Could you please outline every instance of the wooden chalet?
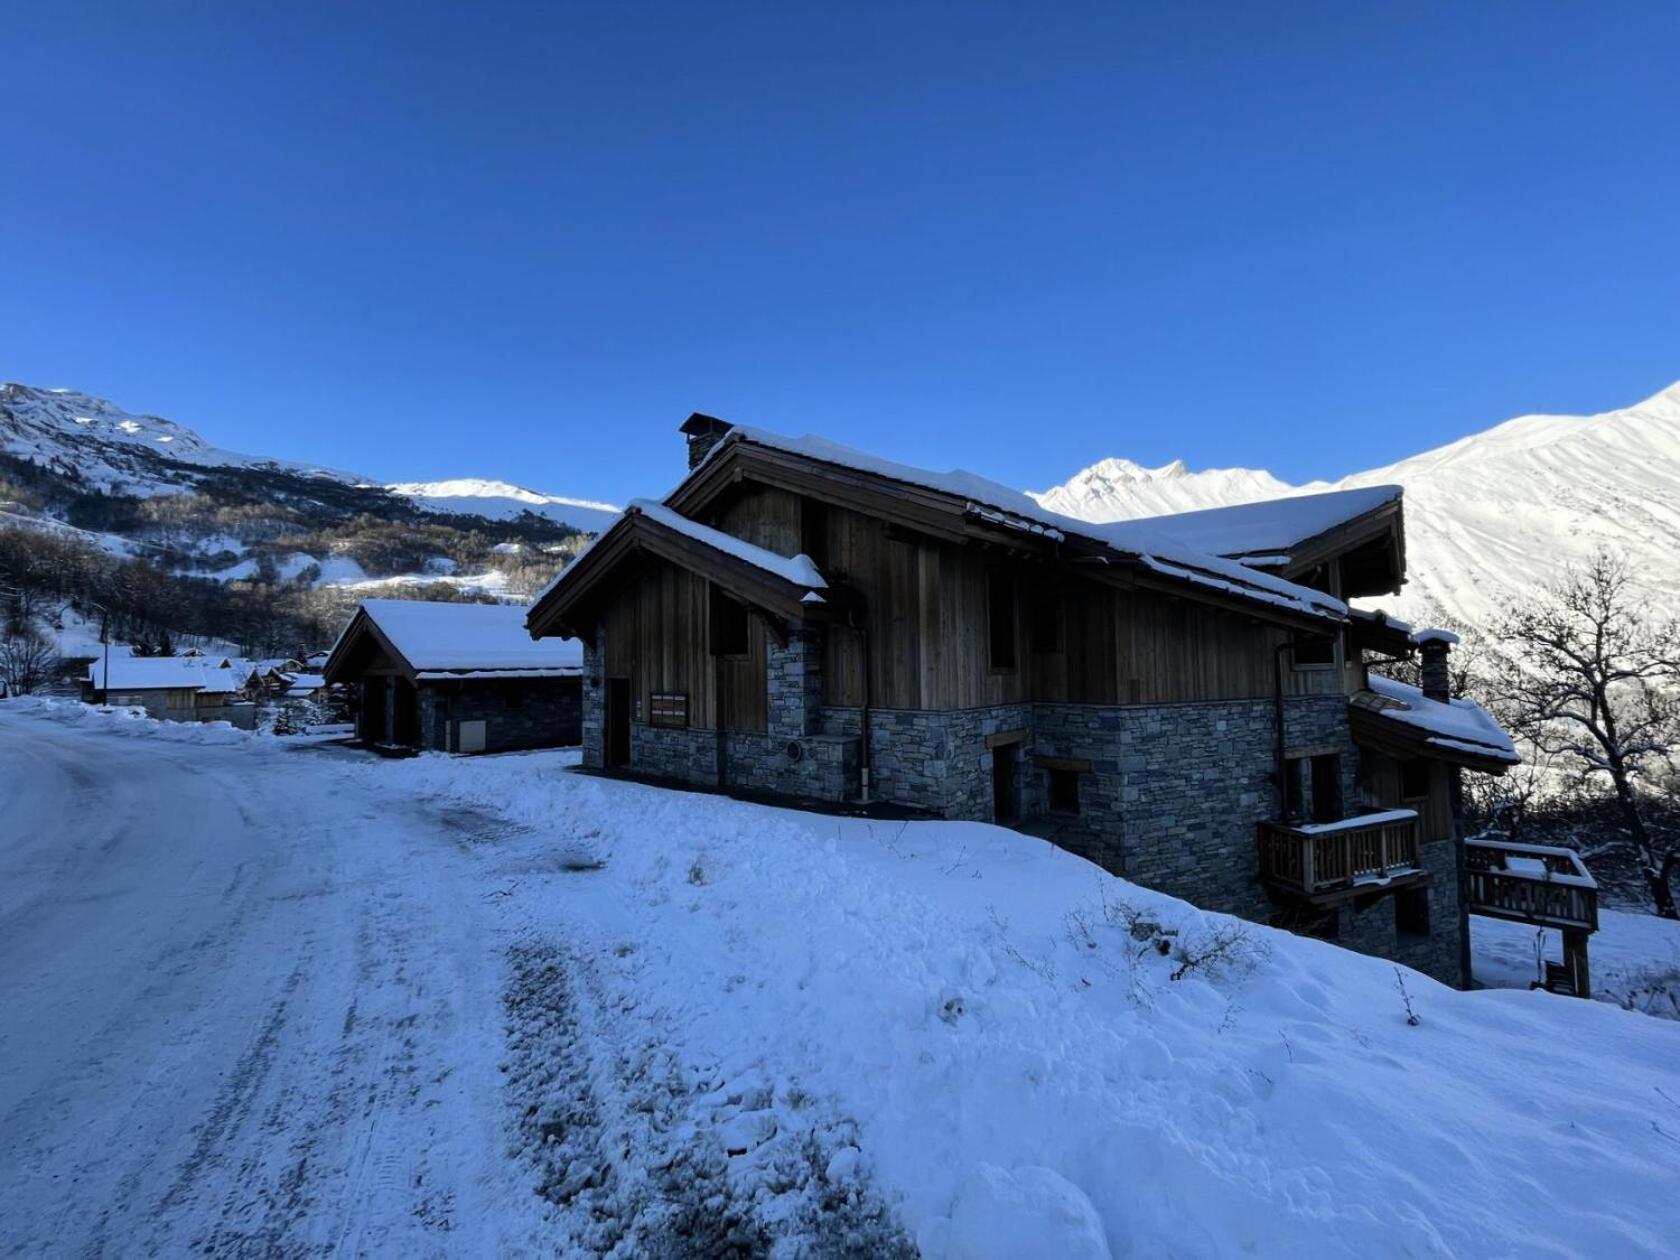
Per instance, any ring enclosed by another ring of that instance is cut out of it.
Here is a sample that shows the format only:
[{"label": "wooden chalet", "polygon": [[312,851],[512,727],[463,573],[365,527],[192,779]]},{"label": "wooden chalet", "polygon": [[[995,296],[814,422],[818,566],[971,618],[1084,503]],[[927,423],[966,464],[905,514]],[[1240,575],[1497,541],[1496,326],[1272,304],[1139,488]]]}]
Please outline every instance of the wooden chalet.
[{"label": "wooden chalet", "polygon": [[565,639],[533,641],[523,628],[525,609],[515,606],[376,599],[363,601],[328,656],[321,673],[327,685],[348,685],[354,690],[357,738],[367,745],[387,749],[472,753],[578,744],[581,731],[581,648]]},{"label": "wooden chalet", "polygon": [[[1378,487],[1100,526],[1059,516],[1025,496],[972,475],[918,470],[815,438],[791,438],[697,414],[686,421],[690,474],[663,502],[635,502],[531,607],[529,633],[582,641],[584,765],[671,782],[861,807],[883,803],[945,817],[997,821],[1044,835],[1118,873],[1209,907],[1314,932],[1464,984],[1469,974],[1456,775],[1464,767],[1497,773],[1517,759],[1507,737],[1480,708],[1446,697],[1447,635],[1419,634],[1379,614],[1353,612],[1346,601],[1398,592],[1405,579],[1404,511],[1399,487]],[[1371,661],[1423,655],[1425,688],[1410,689],[1371,674]]]}]

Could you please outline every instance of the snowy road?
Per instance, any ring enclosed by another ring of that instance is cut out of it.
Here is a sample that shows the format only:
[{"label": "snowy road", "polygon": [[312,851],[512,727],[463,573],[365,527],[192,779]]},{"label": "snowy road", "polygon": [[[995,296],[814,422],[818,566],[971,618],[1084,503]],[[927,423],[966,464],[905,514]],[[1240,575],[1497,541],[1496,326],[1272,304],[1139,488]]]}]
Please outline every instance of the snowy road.
[{"label": "snowy road", "polygon": [[519,1228],[520,1174],[507,1157],[501,1123],[497,946],[458,876],[466,860],[449,817],[357,793],[342,776],[320,774],[330,750],[204,746],[115,738],[0,714],[0,1174],[0,1253],[36,1255],[223,1254],[492,1254],[506,1249],[495,1227]]}]

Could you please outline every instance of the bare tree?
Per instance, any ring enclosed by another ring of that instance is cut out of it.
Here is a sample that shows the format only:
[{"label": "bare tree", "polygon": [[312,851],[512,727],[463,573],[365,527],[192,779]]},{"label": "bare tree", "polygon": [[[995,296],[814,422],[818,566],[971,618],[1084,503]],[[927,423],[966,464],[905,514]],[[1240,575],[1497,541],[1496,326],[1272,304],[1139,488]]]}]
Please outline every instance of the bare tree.
[{"label": "bare tree", "polygon": [[11,622],[0,627],[0,694],[25,695],[33,693],[48,681],[57,662],[57,655],[51,640],[30,621]]},{"label": "bare tree", "polygon": [[1680,629],[1671,622],[1651,624],[1624,562],[1602,551],[1582,570],[1571,569],[1530,603],[1510,610],[1500,632],[1514,658],[1500,680],[1504,715],[1539,752],[1574,770],[1584,783],[1608,783],[1622,824],[1634,843],[1658,915],[1679,919],[1670,879],[1680,864],[1680,851],[1661,843],[1647,823],[1641,784],[1660,774],[1680,746]]}]

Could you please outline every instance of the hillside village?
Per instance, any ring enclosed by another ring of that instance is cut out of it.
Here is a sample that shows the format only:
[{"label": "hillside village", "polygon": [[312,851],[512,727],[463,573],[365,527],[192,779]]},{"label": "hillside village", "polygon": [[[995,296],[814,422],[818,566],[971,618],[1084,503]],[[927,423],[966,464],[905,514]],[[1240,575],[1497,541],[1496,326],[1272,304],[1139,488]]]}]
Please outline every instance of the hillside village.
[{"label": "hillside village", "polygon": [[[356,1217],[264,1214],[288,1246],[309,1247],[327,1228],[413,1252],[460,1228],[476,1252],[547,1248],[560,1236],[594,1254],[767,1254],[796,1239],[855,1255],[1110,1255],[1113,1239],[1204,1255],[1313,1249],[1409,1255],[1396,1214],[1424,1210],[1440,1227],[1439,1255],[1498,1250],[1520,1217],[1519,1247],[1659,1254],[1669,1124],[1649,1114],[1671,1069],[1680,936],[1623,887],[1606,897],[1582,846],[1515,838],[1491,803],[1530,770],[1522,745],[1467,689],[1460,635],[1382,610],[1414,573],[1413,510],[1401,486],[1365,485],[1095,524],[970,474],[920,470],[849,448],[693,414],[669,452],[687,474],[665,499],[632,501],[531,600],[361,596],[324,647],[264,660],[197,646],[96,643],[70,698],[20,696],[0,705],[0,738],[28,737],[35,772],[6,808],[39,839],[56,780],[94,758],[170,793],[199,836],[308,847],[304,862],[396,863],[399,895],[427,930],[336,895],[309,1008],[289,1014],[281,1079],[331,1078],[308,1065],[387,1051],[386,1021],[441,1074],[407,1092],[376,1086],[382,1158],[398,1186]],[[259,1130],[232,1126],[178,1194],[150,1181],[170,1160],[141,1144],[143,1166],[98,1157],[100,1119],[65,1129],[27,1103],[14,1124],[37,1163],[103,1186],[128,1237],[162,1246],[172,1228],[140,1207],[161,1195],[222,1247],[244,1245],[217,1197],[267,1196],[273,1156]],[[314,1099],[302,1184],[323,1195],[361,1166],[354,1110],[330,1092]],[[442,968],[490,969],[501,1013],[473,1007],[492,982],[475,971],[418,1024],[405,987]],[[1593,1133],[1592,1195],[1535,1211],[1520,1186],[1581,1178],[1574,1132]],[[124,859],[116,921],[150,913],[160,894]],[[71,1206],[70,1189],[25,1172],[19,1188],[49,1218]],[[1566,1121],[1541,1135],[1501,1098],[1547,1096]],[[1314,1185],[1341,1177],[1334,1200],[1307,1211],[1276,1183]],[[1456,1158],[1435,1148],[1468,1107],[1484,1119]],[[69,1026],[25,1039],[30,1074]],[[225,1106],[275,1108],[266,1076]],[[512,1136],[487,1145],[466,1136],[500,1113]],[[283,874],[242,897],[300,896]],[[263,974],[261,934],[232,974]],[[1387,1135],[1384,1161],[1355,1156],[1374,1130]],[[477,1050],[502,1025],[499,1075]],[[70,604],[70,639],[98,629]],[[175,1107],[209,1105],[174,1085]],[[1478,1176],[1438,1175],[1468,1158]]]}]

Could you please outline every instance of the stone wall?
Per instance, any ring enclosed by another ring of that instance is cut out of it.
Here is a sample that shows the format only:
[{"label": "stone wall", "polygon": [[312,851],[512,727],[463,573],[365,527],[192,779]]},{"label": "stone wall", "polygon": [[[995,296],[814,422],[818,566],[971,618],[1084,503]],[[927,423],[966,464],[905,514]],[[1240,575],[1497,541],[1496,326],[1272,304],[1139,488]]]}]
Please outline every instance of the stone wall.
[{"label": "stone wall", "polygon": [[605,687],[604,683],[605,629],[598,625],[593,642],[586,638],[583,642],[583,678],[581,702],[582,765],[600,770],[605,764]]},{"label": "stone wall", "polygon": [[1339,910],[1338,941],[1347,948],[1399,962],[1455,987],[1467,987],[1470,977],[1465,973],[1463,949],[1467,927],[1459,877],[1459,842],[1449,839],[1423,843],[1420,855],[1423,867],[1434,877],[1431,886],[1423,893],[1428,903],[1427,934],[1419,935],[1398,932],[1396,896],[1382,896],[1363,908],[1350,905]]},{"label": "stone wall", "polygon": [[[1019,731],[1027,733],[1021,744],[1013,745],[1017,764],[1017,782],[1023,786],[1023,814],[1031,803],[1023,752],[1031,735],[1032,705],[1015,704],[946,711],[871,709],[870,714],[871,800],[922,809],[955,819],[993,822],[992,752],[985,743],[989,736]],[[862,714],[861,709],[825,706],[819,715],[819,729],[830,734],[861,738]]]},{"label": "stone wall", "polygon": [[456,751],[456,723],[483,720],[486,724],[485,752],[574,745],[580,740],[582,719],[581,680],[574,677],[421,683],[419,690],[420,746],[427,750]]}]

